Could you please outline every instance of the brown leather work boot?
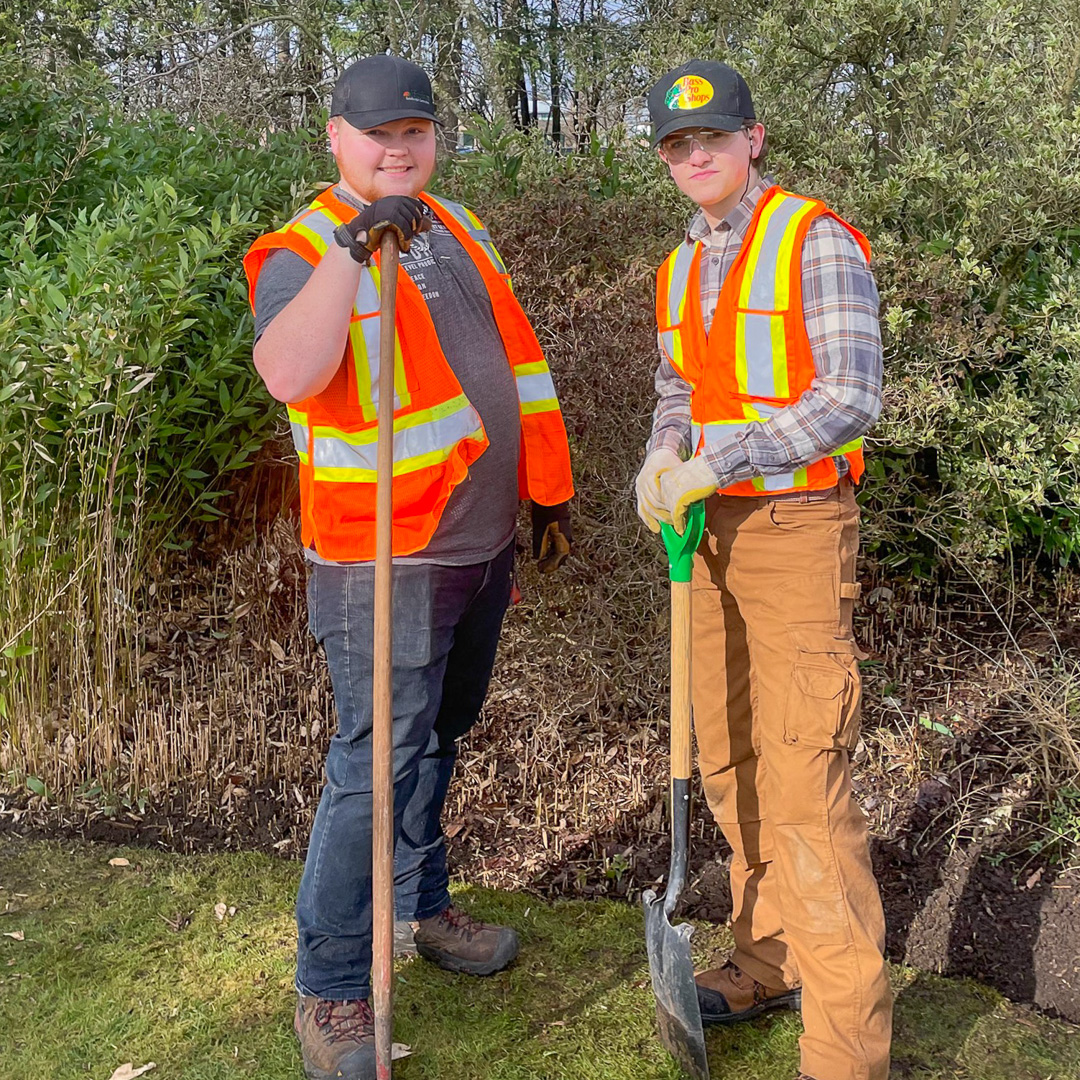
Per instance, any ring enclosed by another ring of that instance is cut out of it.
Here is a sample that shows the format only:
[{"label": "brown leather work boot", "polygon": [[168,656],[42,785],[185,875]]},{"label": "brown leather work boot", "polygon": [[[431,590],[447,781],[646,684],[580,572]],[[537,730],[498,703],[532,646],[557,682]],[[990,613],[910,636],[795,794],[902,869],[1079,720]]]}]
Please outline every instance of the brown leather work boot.
[{"label": "brown leather work boot", "polygon": [[729,960],[721,968],[708,971],[695,977],[703,1025],[717,1024],[722,1025],[731,1024],[751,1019],[771,1009],[786,1008],[798,1011],[801,1007],[801,989],[787,990],[774,990],[753,979]]},{"label": "brown leather work boot", "polygon": [[373,1010],[366,1000],[333,1001],[310,996],[299,996],[293,1025],[301,1044],[305,1074],[311,1080],[376,1080],[376,1069]]},{"label": "brown leather work boot", "polygon": [[519,950],[518,936],[512,929],[479,922],[451,905],[436,916],[420,921],[414,935],[416,949],[419,955],[445,969],[454,972],[485,976],[502,970],[512,962]]}]

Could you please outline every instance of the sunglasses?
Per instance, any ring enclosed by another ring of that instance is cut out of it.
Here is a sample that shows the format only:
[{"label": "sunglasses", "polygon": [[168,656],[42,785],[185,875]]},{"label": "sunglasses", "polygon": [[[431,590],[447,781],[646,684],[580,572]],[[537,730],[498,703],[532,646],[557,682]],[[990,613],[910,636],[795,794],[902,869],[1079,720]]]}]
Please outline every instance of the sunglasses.
[{"label": "sunglasses", "polygon": [[696,146],[708,154],[713,155],[719,152],[734,132],[711,130],[701,130],[690,133],[683,133],[663,139],[659,145],[666,159],[673,164],[683,163],[691,156]]}]

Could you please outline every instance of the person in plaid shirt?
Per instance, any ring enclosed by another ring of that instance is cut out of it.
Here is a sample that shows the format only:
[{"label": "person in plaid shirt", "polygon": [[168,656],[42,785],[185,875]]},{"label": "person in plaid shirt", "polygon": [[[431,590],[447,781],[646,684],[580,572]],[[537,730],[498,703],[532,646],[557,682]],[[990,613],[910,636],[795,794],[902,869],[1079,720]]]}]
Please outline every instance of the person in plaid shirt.
[{"label": "person in plaid shirt", "polygon": [[682,532],[690,504],[705,499],[706,531],[696,556],[693,583],[693,712],[703,786],[711,811],[731,846],[734,952],[725,965],[696,976],[703,1022],[729,1025],[777,1008],[802,1009],[801,1080],[883,1080],[888,1075],[892,1004],[885,962],[883,912],[869,857],[866,821],[851,792],[850,755],[858,740],[861,653],[851,631],[859,521],[854,489],[863,474],[862,437],[881,411],[882,364],[878,300],[865,237],[818,201],[786,192],[764,173],[765,137],[743,77],[722,63],[694,61],[666,74],[648,94],[654,142],[675,183],[698,206],[683,239],[659,270],[656,305],[661,359],[656,375],[657,404],[636,491],[639,517],[654,532],[666,521]]}]

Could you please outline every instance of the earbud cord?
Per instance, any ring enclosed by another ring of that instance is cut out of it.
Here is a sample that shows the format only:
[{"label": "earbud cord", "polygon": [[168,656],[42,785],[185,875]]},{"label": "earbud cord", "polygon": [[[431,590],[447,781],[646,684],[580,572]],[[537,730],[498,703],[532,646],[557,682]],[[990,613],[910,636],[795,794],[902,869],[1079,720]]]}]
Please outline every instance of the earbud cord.
[{"label": "earbud cord", "polygon": [[750,128],[742,128],[747,135],[749,147],[749,152],[746,179],[744,190],[740,199],[740,203],[746,196],[749,188],[749,184],[753,155],[753,142]]}]

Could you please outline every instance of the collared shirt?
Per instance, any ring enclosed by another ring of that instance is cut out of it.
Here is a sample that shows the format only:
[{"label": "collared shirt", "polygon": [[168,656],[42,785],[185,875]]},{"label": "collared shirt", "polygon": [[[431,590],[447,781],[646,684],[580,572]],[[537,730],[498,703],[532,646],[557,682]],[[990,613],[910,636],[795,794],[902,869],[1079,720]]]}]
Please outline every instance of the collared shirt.
[{"label": "collared shirt", "polygon": [[[873,276],[854,237],[833,218],[824,216],[813,221],[802,249],[803,312],[817,376],[800,399],[764,421],[756,422],[703,450],[702,455],[717,475],[719,488],[754,477],[788,473],[814,462],[866,432],[880,414],[883,361],[879,323],[879,299]],[[723,283],[739,252],[759,199],[776,181],[763,177],[717,227],[711,228],[702,211],[697,211],[688,228],[685,243],[702,242],[700,289],[705,329],[709,330]],[[664,446],[685,458],[693,453],[690,437],[692,387],[678,375],[661,348],[661,361],[654,380],[658,396],[647,453]],[[842,474],[848,467],[842,456],[835,461]]]}]

